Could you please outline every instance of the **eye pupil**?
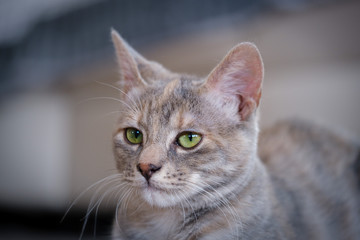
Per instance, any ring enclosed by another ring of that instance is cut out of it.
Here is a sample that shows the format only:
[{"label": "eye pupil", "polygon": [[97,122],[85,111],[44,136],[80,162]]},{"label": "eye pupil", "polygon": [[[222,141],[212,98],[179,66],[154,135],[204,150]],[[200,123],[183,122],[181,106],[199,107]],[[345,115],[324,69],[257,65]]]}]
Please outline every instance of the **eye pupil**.
[{"label": "eye pupil", "polygon": [[192,141],[193,135],[192,133],[189,133],[188,137],[190,141]]},{"label": "eye pupil", "polygon": [[138,130],[134,132],[135,139],[136,138],[138,138],[140,134],[140,132]]}]

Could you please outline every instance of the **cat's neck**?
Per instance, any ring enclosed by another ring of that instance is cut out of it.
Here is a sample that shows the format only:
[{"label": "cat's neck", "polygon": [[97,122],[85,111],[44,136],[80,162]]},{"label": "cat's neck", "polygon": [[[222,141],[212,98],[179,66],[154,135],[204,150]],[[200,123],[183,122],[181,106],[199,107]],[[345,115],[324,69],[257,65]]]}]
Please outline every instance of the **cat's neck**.
[{"label": "cat's neck", "polygon": [[[270,184],[269,177],[263,164],[256,155],[255,155],[251,161],[253,162],[251,169],[248,169],[248,175],[245,182],[238,182],[237,189],[228,189],[229,194],[214,193],[218,197],[218,201],[211,201],[213,200],[205,196],[205,201],[198,200],[191,203],[191,206],[181,205],[174,208],[161,208],[156,210],[160,215],[177,214],[179,223],[185,220],[184,225],[188,222],[201,221],[201,218],[207,214],[212,214],[217,213],[218,216],[226,218],[232,215],[241,220],[242,224],[250,224],[256,220],[258,224],[260,223],[259,219],[265,222],[270,217],[273,199],[272,187]],[[240,184],[242,188],[238,188]]]},{"label": "cat's neck", "polygon": [[[186,219],[188,223],[192,223],[200,225],[210,223],[214,225],[209,228],[215,227],[217,225],[225,224],[223,227],[235,228],[243,226],[253,226],[252,229],[258,229],[260,231],[272,224],[270,220],[271,219],[273,204],[275,200],[267,172],[263,164],[256,155],[252,160],[254,164],[251,172],[245,182],[239,182],[242,186],[239,191],[238,189],[233,190],[233,194],[226,196],[226,198],[219,198],[217,202],[208,202],[202,205],[186,209],[186,218],[183,217],[183,209],[179,208],[178,211],[178,220],[181,225],[183,219]],[[236,223],[232,226],[227,226],[228,222],[233,222],[229,225]],[[239,229],[239,231],[243,231],[246,229]],[[208,221],[210,217],[213,221]],[[182,225],[186,227],[186,222]]]},{"label": "cat's neck", "polygon": [[265,167],[256,155],[256,157],[254,160],[254,168],[252,173],[245,187],[239,192],[237,198],[233,200],[237,202],[239,207],[238,210],[243,222],[250,222],[256,219],[262,219],[264,220],[270,217],[271,213],[272,203],[273,198],[271,182]]}]

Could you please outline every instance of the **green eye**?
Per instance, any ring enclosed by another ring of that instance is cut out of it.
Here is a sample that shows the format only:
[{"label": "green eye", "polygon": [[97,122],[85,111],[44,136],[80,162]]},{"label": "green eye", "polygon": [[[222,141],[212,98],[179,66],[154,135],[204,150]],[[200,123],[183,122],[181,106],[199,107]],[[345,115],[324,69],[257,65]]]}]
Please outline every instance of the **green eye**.
[{"label": "green eye", "polygon": [[134,128],[127,128],[126,131],[126,137],[129,142],[133,144],[138,144],[142,143],[143,138],[143,134],[138,130]]},{"label": "green eye", "polygon": [[193,132],[183,132],[179,137],[177,141],[178,144],[183,147],[189,149],[195,147],[201,140],[201,135]]}]

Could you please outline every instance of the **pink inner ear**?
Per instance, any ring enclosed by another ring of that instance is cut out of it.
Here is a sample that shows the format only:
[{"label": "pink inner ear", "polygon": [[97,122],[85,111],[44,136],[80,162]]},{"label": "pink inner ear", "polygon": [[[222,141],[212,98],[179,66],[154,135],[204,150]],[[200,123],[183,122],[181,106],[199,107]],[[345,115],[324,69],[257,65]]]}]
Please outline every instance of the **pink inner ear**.
[{"label": "pink inner ear", "polygon": [[137,68],[136,64],[133,58],[126,49],[120,47],[125,47],[123,46],[118,46],[117,49],[117,54],[118,62],[120,69],[120,73],[123,79],[122,80],[126,82],[131,82],[132,85],[134,81],[138,81],[140,77]]},{"label": "pink inner ear", "polygon": [[129,62],[125,60],[123,63],[119,63],[121,67],[120,71],[125,81],[132,81],[136,80],[137,77],[135,73],[134,75],[134,70],[131,66]]},{"label": "pink inner ear", "polygon": [[224,70],[224,72],[222,76],[218,76],[223,79],[218,79],[218,87],[225,93],[233,95],[247,95],[248,90],[249,86],[249,79],[250,75],[248,70],[243,66],[245,66],[244,61],[240,61],[238,62],[230,63]]},{"label": "pink inner ear", "polygon": [[208,79],[208,86],[213,89],[222,93],[228,96],[239,97],[240,95],[243,101],[254,101],[258,106],[261,95],[261,89],[263,74],[263,68],[261,58],[258,51],[254,45],[249,43],[244,43],[234,47],[221,63],[220,63],[210,75]]}]

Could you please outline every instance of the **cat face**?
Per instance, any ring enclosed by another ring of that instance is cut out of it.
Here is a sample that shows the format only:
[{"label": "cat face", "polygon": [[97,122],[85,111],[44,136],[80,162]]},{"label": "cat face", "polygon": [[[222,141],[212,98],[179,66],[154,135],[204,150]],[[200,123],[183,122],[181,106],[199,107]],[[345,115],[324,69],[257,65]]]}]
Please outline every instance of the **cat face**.
[{"label": "cat face", "polygon": [[151,205],[162,207],[178,205],[187,206],[210,202],[219,198],[219,193],[223,196],[231,194],[245,182],[253,165],[250,160],[256,152],[256,128],[255,111],[261,95],[262,69],[262,62],[257,50],[252,44],[239,45],[232,50],[207,78],[203,79],[172,73],[156,63],[148,61],[129,47],[115,31],[112,35],[116,49],[120,71],[123,104],[120,107],[122,112],[114,133],[114,151],[117,167],[128,187],[126,191],[134,197],[141,198]]}]

